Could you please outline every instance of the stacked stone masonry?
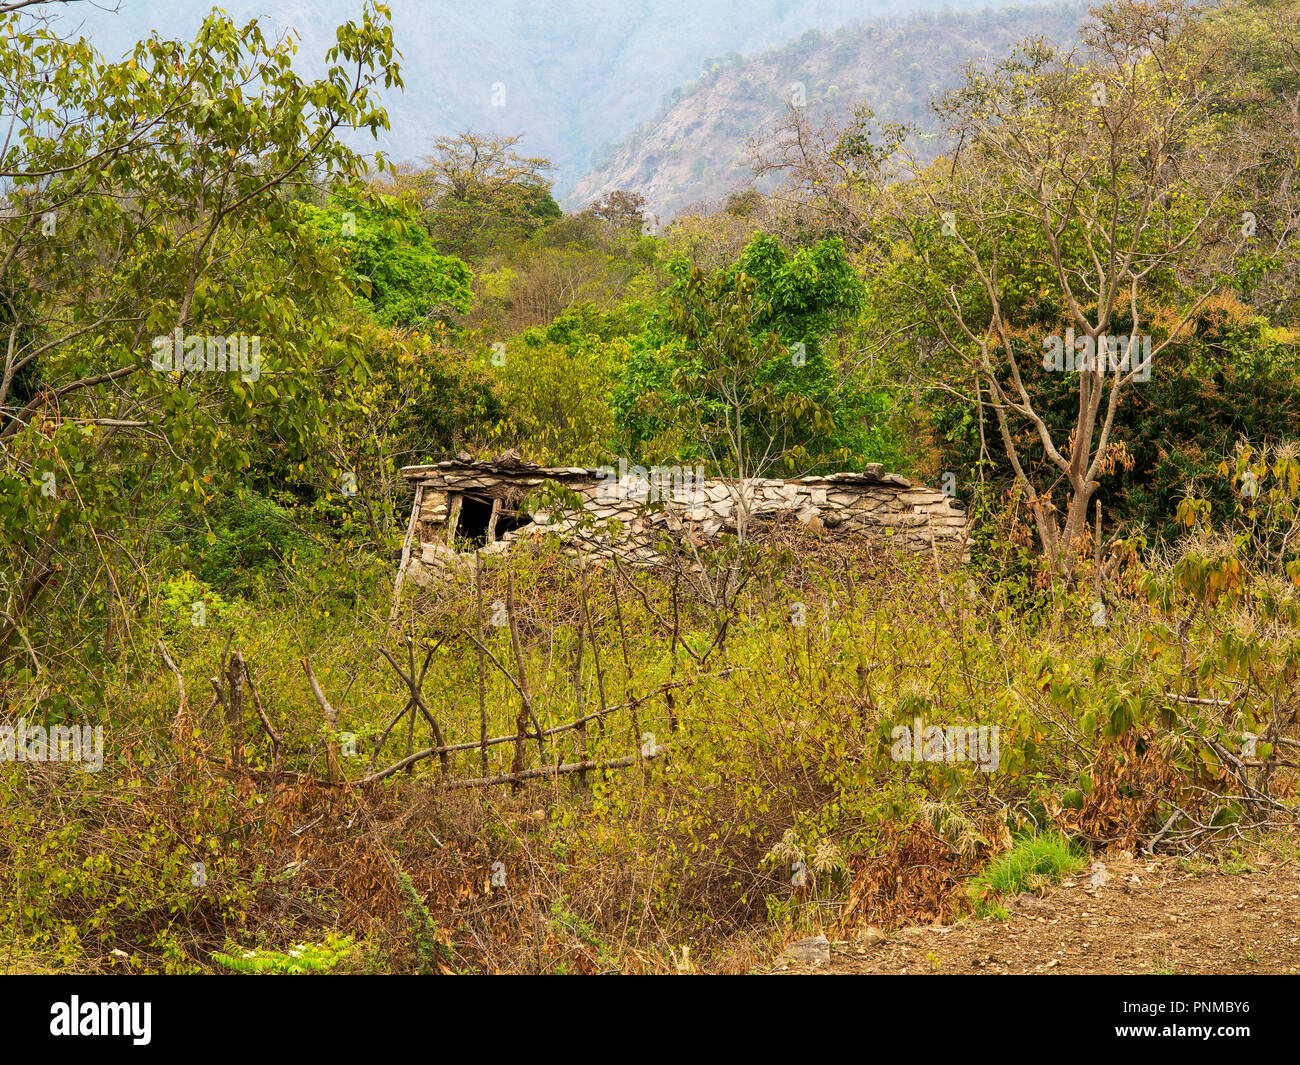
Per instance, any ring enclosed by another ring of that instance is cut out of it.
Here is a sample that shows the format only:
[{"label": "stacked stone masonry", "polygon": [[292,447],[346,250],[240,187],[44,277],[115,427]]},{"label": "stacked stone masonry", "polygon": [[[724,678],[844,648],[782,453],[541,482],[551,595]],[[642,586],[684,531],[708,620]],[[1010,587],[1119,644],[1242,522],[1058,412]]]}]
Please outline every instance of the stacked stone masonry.
[{"label": "stacked stone masonry", "polygon": [[[829,538],[861,536],[903,552],[928,551],[932,542],[942,552],[968,552],[968,517],[953,498],[870,464],[862,473],[849,472],[795,479],[696,479],[678,470],[676,481],[634,468],[619,479],[620,470],[585,468],[547,468],[516,460],[492,461],[466,459],[404,468],[403,474],[416,490],[411,516],[408,572],[422,584],[432,572],[444,571],[466,557],[457,547],[495,553],[530,539],[556,533],[569,553],[604,558],[616,553],[628,562],[654,562],[665,534],[698,545],[725,534],[736,534],[742,519],[748,536],[760,536],[764,530],[793,520]],[[560,485],[581,500],[582,509],[520,511],[521,504],[547,482]]]}]

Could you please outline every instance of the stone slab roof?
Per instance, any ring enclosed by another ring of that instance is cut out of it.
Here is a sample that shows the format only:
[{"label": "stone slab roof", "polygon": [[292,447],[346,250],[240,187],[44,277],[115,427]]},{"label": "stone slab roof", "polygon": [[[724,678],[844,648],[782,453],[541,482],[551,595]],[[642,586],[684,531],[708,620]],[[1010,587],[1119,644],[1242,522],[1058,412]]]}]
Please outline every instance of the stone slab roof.
[{"label": "stone slab roof", "polygon": [[[459,475],[489,474],[498,478],[537,482],[548,479],[560,481],[576,478],[599,479],[602,470],[611,467],[547,467],[521,460],[496,460],[456,459],[430,464],[406,466],[400,472],[409,481],[413,482]],[[868,463],[862,472],[845,471],[822,476],[807,476],[799,478],[746,478],[759,483],[813,485],[841,484],[888,485],[911,488],[913,482],[897,474],[885,472],[881,463]],[[705,478],[710,481],[729,481],[735,478]]]}]

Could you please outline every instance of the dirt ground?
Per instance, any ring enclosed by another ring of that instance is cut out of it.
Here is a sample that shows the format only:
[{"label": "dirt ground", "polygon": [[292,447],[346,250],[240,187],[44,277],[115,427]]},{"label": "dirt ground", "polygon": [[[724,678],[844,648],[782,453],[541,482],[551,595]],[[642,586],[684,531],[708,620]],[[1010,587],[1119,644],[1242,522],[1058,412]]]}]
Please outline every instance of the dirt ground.
[{"label": "dirt ground", "polygon": [[1175,859],[1117,854],[1102,855],[1106,879],[1099,887],[1091,883],[1097,874],[1087,868],[1036,896],[1025,894],[1007,902],[1007,920],[990,919],[946,926],[913,926],[883,937],[873,929],[854,940],[832,943],[829,967],[782,958],[773,971],[788,974],[1294,974],[1300,972],[1300,861],[1265,852],[1253,856],[1246,871],[1215,866],[1189,868]]}]

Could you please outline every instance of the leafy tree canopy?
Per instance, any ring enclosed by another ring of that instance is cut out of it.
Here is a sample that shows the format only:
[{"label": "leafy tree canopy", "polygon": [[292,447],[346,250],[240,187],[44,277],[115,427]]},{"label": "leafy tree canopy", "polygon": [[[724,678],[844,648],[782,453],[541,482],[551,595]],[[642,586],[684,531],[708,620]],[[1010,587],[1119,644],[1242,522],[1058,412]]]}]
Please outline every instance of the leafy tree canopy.
[{"label": "leafy tree canopy", "polygon": [[338,254],[349,282],[379,323],[409,327],[429,323],[436,319],[445,320],[450,312],[468,312],[472,300],[470,269],[458,258],[438,254],[413,205],[378,196],[376,206],[333,196],[325,207],[302,206],[323,244]]}]

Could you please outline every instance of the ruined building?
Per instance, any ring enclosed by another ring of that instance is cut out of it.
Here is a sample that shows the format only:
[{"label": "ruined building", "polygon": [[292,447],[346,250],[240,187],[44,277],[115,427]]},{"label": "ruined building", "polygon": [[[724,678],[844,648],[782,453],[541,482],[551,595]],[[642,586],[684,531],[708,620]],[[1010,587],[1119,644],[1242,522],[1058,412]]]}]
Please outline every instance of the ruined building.
[{"label": "ruined building", "polygon": [[[548,468],[521,461],[515,452],[484,461],[462,454],[456,460],[405,468],[402,472],[415,491],[402,558],[402,575],[422,583],[478,550],[497,553],[530,538],[555,533],[570,552],[596,558],[617,554],[631,563],[652,562],[665,535],[699,545],[728,532],[754,536],[782,522],[797,522],[830,538],[861,536],[903,552],[938,550],[967,554],[968,518],[952,498],[870,464],[862,473],[849,472],[787,480],[704,478],[701,470],[655,467]],[[551,508],[536,495],[547,481]]]}]

